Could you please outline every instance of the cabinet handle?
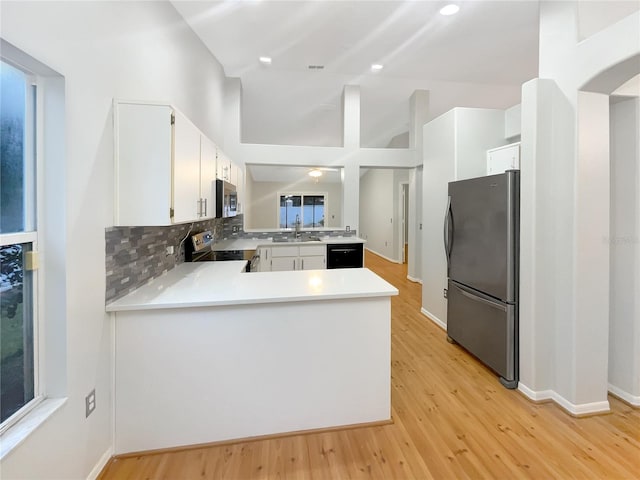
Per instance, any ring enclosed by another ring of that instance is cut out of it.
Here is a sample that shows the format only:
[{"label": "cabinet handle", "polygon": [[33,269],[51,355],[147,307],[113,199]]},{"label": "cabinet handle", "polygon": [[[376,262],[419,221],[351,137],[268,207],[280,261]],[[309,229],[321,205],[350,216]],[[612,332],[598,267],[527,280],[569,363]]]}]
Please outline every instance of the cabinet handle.
[{"label": "cabinet handle", "polygon": [[304,270],[304,259],[301,259],[301,270]]},{"label": "cabinet handle", "polygon": [[201,199],[198,199],[197,204],[197,216],[198,218],[202,216],[202,203]]},{"label": "cabinet handle", "polygon": [[206,218],[207,214],[207,198],[204,198],[204,215]]},{"label": "cabinet handle", "polygon": [[293,259],[293,269],[295,272],[296,268],[296,259]]}]

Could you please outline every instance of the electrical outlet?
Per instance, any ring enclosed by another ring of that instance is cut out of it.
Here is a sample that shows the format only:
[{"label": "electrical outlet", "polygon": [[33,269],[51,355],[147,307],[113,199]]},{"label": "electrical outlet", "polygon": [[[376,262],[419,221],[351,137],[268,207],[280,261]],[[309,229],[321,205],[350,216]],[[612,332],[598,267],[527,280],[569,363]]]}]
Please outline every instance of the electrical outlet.
[{"label": "electrical outlet", "polygon": [[96,407],[96,396],[95,389],[93,389],[85,398],[85,414],[87,418],[95,409]]},{"label": "electrical outlet", "polygon": [[448,298],[448,289],[444,288],[446,289],[443,289],[443,294],[444,298]]},{"label": "electrical outlet", "polygon": [[346,232],[350,232],[350,227],[348,224],[346,227]]},{"label": "electrical outlet", "polygon": [[169,256],[174,254],[174,246],[167,246],[165,250],[166,256]]},{"label": "electrical outlet", "polygon": [[232,233],[237,233],[239,230],[239,226],[235,225],[233,225],[232,228]]}]

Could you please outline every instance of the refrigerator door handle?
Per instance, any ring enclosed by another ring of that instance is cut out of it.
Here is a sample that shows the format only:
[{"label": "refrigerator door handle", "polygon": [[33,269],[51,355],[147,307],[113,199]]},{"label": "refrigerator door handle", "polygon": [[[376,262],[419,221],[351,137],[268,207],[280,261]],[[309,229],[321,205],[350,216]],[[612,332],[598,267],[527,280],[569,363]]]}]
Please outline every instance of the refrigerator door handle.
[{"label": "refrigerator door handle", "polygon": [[507,306],[501,303],[484,298],[478,295],[469,288],[459,284],[452,282],[452,286],[453,285],[466,297],[474,301],[476,301],[497,309],[507,312]]},{"label": "refrigerator door handle", "polygon": [[450,265],[451,243],[451,236],[450,232],[451,228],[451,196],[448,196],[446,209],[445,213],[444,226],[443,236],[445,252],[446,257],[447,261],[447,269]]}]

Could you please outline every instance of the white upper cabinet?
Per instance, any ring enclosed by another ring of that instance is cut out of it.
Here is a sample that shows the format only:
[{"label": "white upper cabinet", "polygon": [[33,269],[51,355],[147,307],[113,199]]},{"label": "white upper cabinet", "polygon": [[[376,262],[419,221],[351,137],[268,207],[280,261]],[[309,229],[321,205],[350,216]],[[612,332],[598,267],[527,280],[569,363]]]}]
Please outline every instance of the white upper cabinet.
[{"label": "white upper cabinet", "polygon": [[215,217],[216,209],[215,200],[216,202],[216,145],[206,137],[201,136],[200,167],[200,193],[201,199],[200,210],[202,218],[211,218]]},{"label": "white upper cabinet", "polygon": [[201,148],[200,131],[179,112],[175,112],[174,137],[173,199],[174,210],[173,223],[181,223],[200,219],[201,204],[200,199],[200,153]]},{"label": "white upper cabinet", "polygon": [[161,105],[114,102],[115,158],[115,225],[128,226],[166,225],[201,220],[215,217],[215,188],[216,146],[195,127],[186,117],[169,105]]},{"label": "white upper cabinet", "polygon": [[516,169],[520,169],[520,142],[488,150],[487,151],[487,175],[501,174],[508,170]]},{"label": "white upper cabinet", "polygon": [[242,168],[230,160],[224,152],[220,149],[217,150],[216,178],[232,184],[236,187],[237,202],[236,209],[237,214],[243,213],[244,189],[244,172]]}]

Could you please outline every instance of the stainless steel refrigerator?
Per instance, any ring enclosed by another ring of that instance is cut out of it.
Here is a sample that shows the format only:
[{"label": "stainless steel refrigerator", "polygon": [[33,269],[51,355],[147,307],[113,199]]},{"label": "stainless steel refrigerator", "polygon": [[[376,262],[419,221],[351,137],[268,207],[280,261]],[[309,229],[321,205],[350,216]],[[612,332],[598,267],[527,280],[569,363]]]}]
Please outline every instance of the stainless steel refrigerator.
[{"label": "stainless steel refrigerator", "polygon": [[518,321],[519,233],[519,170],[510,170],[502,174],[450,182],[448,188],[448,205],[445,217],[444,240],[448,266],[447,315],[447,328],[448,340],[458,343],[499,375],[501,383],[508,388],[516,388],[518,383]]}]

